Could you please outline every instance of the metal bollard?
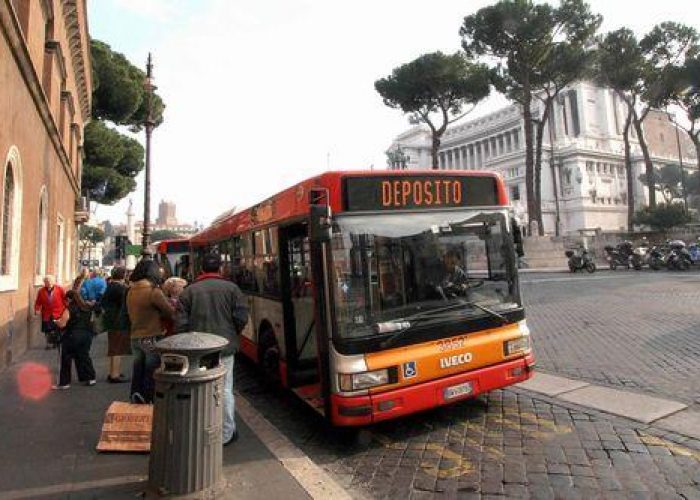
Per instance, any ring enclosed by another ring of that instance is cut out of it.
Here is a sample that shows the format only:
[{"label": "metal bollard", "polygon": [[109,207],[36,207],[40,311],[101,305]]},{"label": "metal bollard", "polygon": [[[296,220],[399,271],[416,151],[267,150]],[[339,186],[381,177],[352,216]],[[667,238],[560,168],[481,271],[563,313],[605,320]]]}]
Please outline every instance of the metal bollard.
[{"label": "metal bollard", "polygon": [[226,371],[220,360],[220,352],[229,342],[223,338],[215,335],[194,332],[171,336],[157,343],[156,348],[161,354],[161,365],[155,372],[155,398],[148,484],[150,492],[159,496],[184,496],[196,493],[202,497],[214,496],[223,487],[222,466],[222,427],[223,377]]}]

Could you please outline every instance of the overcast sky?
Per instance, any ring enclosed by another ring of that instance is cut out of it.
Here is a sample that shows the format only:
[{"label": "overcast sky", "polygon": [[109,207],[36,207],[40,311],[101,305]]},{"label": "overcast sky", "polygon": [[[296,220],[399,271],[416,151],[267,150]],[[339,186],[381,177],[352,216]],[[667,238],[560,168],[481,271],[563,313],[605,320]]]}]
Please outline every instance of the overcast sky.
[{"label": "overcast sky", "polygon": [[[458,32],[463,17],[492,2],[484,0],[356,0],[349,2],[330,0],[89,0],[89,22],[91,37],[105,41],[137,65],[144,66],[148,51],[153,53],[157,88],[167,104],[165,123],[153,133],[152,215],[161,199],[175,201],[180,222],[207,222],[234,206],[245,208],[304,178],[331,169],[385,168],[385,150],[395,136],[410,126],[401,112],[385,107],[373,87],[374,81],[390,73],[392,68],[428,51],[454,52],[461,47]],[[625,25],[641,34],[663,20],[683,21],[700,29],[700,11],[697,0],[590,0],[593,9],[604,16],[604,32]],[[100,206],[96,217],[122,223],[128,202],[124,200],[113,207]],[[494,95],[475,109],[472,118],[507,104],[501,96]],[[140,189],[131,195],[140,218],[143,212],[143,193]]]}]

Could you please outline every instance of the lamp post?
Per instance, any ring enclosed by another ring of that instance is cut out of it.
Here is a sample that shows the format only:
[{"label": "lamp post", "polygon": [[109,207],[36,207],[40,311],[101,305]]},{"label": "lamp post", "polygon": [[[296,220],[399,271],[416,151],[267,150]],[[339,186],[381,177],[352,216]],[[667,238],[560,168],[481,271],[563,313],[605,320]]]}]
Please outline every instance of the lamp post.
[{"label": "lamp post", "polygon": [[687,194],[686,179],[683,162],[683,157],[680,138],[678,127],[673,118],[670,112],[668,114],[670,122],[674,126],[677,144],[678,158],[680,169],[681,183],[683,192],[683,196],[684,208],[686,214],[688,214],[688,203]]},{"label": "lamp post", "polygon": [[144,198],[144,216],[142,236],[142,258],[149,259],[153,256],[150,249],[150,182],[151,167],[150,163],[151,151],[151,137],[153,129],[155,125],[152,106],[153,96],[153,92],[156,88],[153,82],[152,69],[152,55],[149,53],[147,61],[147,70],[144,84],[146,103],[146,116],[144,124],[146,135],[145,158],[145,175]]}]

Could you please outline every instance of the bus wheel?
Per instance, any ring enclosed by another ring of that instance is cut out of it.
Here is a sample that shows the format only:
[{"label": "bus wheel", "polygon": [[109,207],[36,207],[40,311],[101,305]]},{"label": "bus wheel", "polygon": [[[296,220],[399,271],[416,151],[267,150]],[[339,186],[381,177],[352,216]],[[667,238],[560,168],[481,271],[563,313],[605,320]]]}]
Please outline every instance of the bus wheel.
[{"label": "bus wheel", "polygon": [[280,382],[279,362],[280,358],[280,353],[278,343],[272,330],[268,328],[261,331],[260,335],[259,354],[260,365],[267,381],[273,386],[278,386]]}]

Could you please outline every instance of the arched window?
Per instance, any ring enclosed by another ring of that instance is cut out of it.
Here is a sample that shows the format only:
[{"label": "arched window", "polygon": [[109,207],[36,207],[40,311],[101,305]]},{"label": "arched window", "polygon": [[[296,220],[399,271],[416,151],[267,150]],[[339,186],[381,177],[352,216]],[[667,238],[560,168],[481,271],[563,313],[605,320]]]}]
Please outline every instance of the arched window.
[{"label": "arched window", "polygon": [[16,289],[18,285],[19,269],[22,186],[22,172],[19,152],[16,147],[12,146],[3,165],[2,176],[2,182],[0,206],[0,290],[11,290]]},{"label": "arched window", "polygon": [[43,187],[39,201],[39,208],[37,224],[37,237],[36,244],[35,267],[35,273],[37,277],[37,282],[40,282],[41,278],[46,274],[47,262],[48,230],[48,197],[46,189]]},{"label": "arched window", "polygon": [[15,185],[12,165],[8,162],[5,169],[5,174],[3,190],[2,209],[2,245],[0,251],[0,275],[7,275],[11,274],[11,268],[10,270],[12,251],[12,232],[13,204],[15,193]]}]

